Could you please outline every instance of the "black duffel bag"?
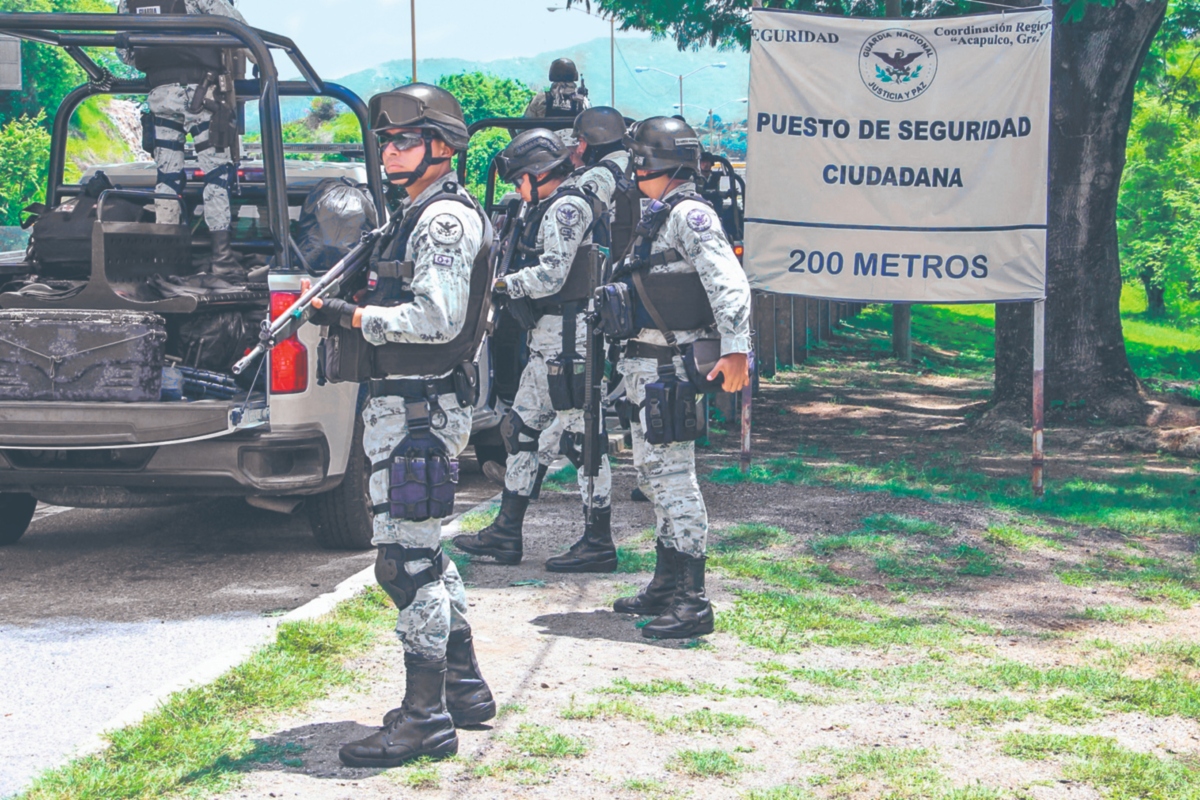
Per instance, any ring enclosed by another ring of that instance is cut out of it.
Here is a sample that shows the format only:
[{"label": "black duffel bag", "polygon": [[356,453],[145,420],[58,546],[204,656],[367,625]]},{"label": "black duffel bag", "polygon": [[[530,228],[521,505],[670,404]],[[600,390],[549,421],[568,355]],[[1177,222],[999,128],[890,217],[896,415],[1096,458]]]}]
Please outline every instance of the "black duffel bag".
[{"label": "black duffel bag", "polygon": [[[103,191],[114,188],[104,172],[98,172],[83,185],[83,193],[50,210],[30,209],[41,212],[33,219],[29,250],[40,277],[51,279],[83,280],[91,276],[92,234],[97,217],[97,200]],[[121,198],[112,198],[106,201],[105,221],[134,222],[142,221],[145,211],[143,205]]]}]

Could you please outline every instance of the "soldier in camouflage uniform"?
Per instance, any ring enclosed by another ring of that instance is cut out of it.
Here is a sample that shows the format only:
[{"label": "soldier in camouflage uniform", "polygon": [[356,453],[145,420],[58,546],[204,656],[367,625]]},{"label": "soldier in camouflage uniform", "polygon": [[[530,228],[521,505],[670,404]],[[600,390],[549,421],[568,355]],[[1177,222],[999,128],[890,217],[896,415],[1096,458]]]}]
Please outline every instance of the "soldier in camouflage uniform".
[{"label": "soldier in camouflage uniform", "polygon": [[[575,326],[575,352],[583,355],[587,346],[586,300],[557,299],[566,287],[581,246],[590,244],[593,219],[592,201],[567,180],[571,170],[568,151],[550,130],[535,129],[519,134],[498,157],[502,178],[516,185],[526,201],[536,205],[530,225],[537,224],[536,237],[526,257],[533,262],[497,280],[496,291],[514,300],[526,298],[545,303],[529,338],[529,356],[507,423],[510,454],[500,515],[495,522],[476,535],[462,535],[454,539],[456,547],[470,554],[491,557],[504,564],[519,564],[523,554],[522,529],[524,516],[545,467],[538,462],[539,440],[557,418],[565,429],[564,441],[583,436],[584,409],[555,411],[550,399],[548,364],[564,352],[567,323]],[[579,483],[586,521],[583,537],[565,554],[547,560],[547,570],[559,572],[615,572],[616,552],[611,536],[611,472],[606,452],[590,497],[587,478],[580,472]]]},{"label": "soldier in camouflage uniform", "polygon": [[[724,391],[740,391],[749,380],[748,355],[751,346],[749,285],[717,218],[716,212],[696,194],[694,179],[699,169],[700,143],[695,131],[683,121],[658,116],[637,124],[626,137],[640,191],[671,206],[670,214],[655,234],[649,251],[651,255],[675,251],[681,258],[651,267],[651,273],[697,273],[711,304],[715,326],[710,329],[671,332],[680,346],[704,338],[720,337],[721,358],[707,378],[714,381],[722,374]],[[657,559],[655,574],[649,586],[635,597],[618,600],[613,607],[618,612],[657,616],[641,630],[648,638],[687,638],[713,631],[713,610],[703,590],[708,522],[706,509],[696,476],[694,441],[650,445],[645,439],[643,418],[633,423],[635,464],[648,478],[656,513]],[[639,406],[644,402],[647,384],[658,380],[658,357],[672,358],[664,332],[646,327],[628,344],[620,367],[630,399]],[[688,380],[681,358],[673,356],[676,376]]]},{"label": "soldier in camouflage uniform", "polygon": [[[205,221],[211,236],[213,274],[228,277],[244,277],[245,271],[231,249],[231,211],[230,188],[235,177],[230,148],[218,149],[208,145],[213,113],[205,107],[194,113],[189,109],[205,73],[223,71],[221,51],[217,48],[181,47],[144,47],[116,50],[120,59],[146,73],[151,90],[146,100],[153,118],[155,147],[152,154],[158,169],[156,193],[182,195],[186,179],[184,168],[184,146],[188,133],[192,136],[199,168],[204,172],[203,204]],[[179,13],[185,9],[187,14],[223,16],[246,22],[228,0],[164,0],[149,3],[144,0],[120,0],[117,12],[140,14]],[[159,224],[180,224],[180,203],[156,199],[156,217]],[[208,99],[212,100],[215,87],[208,88]]]},{"label": "soldier in camouflage uniform", "polygon": [[[492,233],[480,207],[458,183],[449,158],[466,147],[469,137],[460,106],[449,92],[424,84],[412,84],[372,99],[372,119],[389,181],[407,191],[398,222],[380,242],[371,258],[369,290],[362,307],[334,299],[320,305],[316,322],[359,330],[371,345],[386,348],[390,343],[435,345],[453,340],[472,321],[466,320],[473,264]],[[379,469],[370,476],[370,497],[374,510],[374,543],[379,549],[375,576],[400,608],[396,630],[405,653],[407,687],[403,704],[385,715],[383,728],[377,734],[344,746],[338,755],[349,766],[392,767],[419,757],[446,757],[458,752],[454,726],[478,725],[495,715],[495,703],[475,660],[464,587],[455,565],[440,551],[441,519],[417,521],[394,519],[389,512],[389,473]],[[363,412],[365,453],[372,464],[384,464],[416,423],[427,424],[452,459],[467,446],[472,427],[472,408],[456,401],[451,373],[431,375],[393,375],[369,382],[370,398]],[[408,265],[411,277],[401,277]]]},{"label": "soldier in camouflage uniform", "polygon": [[552,63],[549,73],[550,87],[534,96],[523,113],[526,118],[552,118],[556,117],[573,119],[582,111],[590,107],[586,91],[578,86],[579,76],[574,62],[566,58],[560,58]]}]

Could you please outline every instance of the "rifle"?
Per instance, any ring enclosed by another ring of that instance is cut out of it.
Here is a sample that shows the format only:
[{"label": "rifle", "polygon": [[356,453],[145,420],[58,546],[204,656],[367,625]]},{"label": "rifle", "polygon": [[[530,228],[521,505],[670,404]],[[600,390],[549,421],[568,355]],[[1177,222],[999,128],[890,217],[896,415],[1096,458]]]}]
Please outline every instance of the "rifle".
[{"label": "rifle", "polygon": [[309,321],[312,313],[314,300],[336,297],[346,280],[353,276],[367,264],[376,243],[385,236],[399,219],[398,215],[375,230],[364,233],[358,245],[325,273],[283,313],[273,320],[264,320],[257,345],[231,368],[234,374],[240,375],[258,358],[275,347],[279,342],[287,339]]},{"label": "rifle", "polygon": [[596,245],[589,247],[588,267],[590,308],[586,318],[588,329],[585,353],[585,376],[586,398],[584,413],[583,469],[588,481],[587,524],[593,523],[594,494],[595,479],[599,474],[603,455],[607,453],[607,447],[602,446],[602,386],[604,357],[603,334],[600,328],[596,296],[607,251]]},{"label": "rifle", "polygon": [[[512,265],[520,239],[524,232],[530,204],[521,199],[516,214],[509,223],[509,233],[502,244],[500,263],[497,272],[497,277],[503,278],[513,272]],[[534,312],[531,301],[527,298],[516,298],[506,297],[504,301],[505,308],[522,330],[529,330],[536,326],[537,316]]]}]

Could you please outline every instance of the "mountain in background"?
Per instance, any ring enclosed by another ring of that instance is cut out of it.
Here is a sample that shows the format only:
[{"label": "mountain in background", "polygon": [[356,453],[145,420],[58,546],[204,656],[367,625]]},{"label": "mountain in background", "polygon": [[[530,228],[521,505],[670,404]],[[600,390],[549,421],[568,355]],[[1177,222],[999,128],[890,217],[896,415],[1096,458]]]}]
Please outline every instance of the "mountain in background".
[{"label": "mountain in background", "polygon": [[[704,122],[710,108],[722,107],[715,114],[730,122],[745,120],[746,104],[733,102],[748,95],[749,55],[741,51],[719,51],[713,48],[681,52],[669,41],[618,37],[616,60],[616,106],[626,115],[635,118],[678,113],[678,80],[657,72],[634,73],[634,66],[655,67],[674,74],[686,74],[712,63],[725,62],[725,69],[708,68],[684,81],[686,119],[695,124]],[[610,104],[610,61],[609,38],[603,37],[581,44],[528,57],[502,59],[484,62],[453,58],[419,59],[417,71],[420,81],[434,83],[443,75],[478,71],[518,80],[537,91],[546,88],[549,64],[558,57],[574,59],[589,89],[593,105]],[[411,61],[398,59],[332,81],[353,90],[365,100],[376,93],[410,82]],[[282,102],[285,121],[301,118],[308,110],[309,101],[293,99]]]}]

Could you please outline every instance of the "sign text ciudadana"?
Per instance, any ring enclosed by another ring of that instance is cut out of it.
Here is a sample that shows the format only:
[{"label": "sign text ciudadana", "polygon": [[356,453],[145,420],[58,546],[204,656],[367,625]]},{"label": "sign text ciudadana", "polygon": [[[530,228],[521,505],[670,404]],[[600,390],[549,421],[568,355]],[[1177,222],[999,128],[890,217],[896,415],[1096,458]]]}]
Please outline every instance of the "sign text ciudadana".
[{"label": "sign text ciudadana", "polygon": [[746,266],[754,288],[831,299],[904,302],[995,302],[1039,299],[1045,297],[1051,10],[924,20],[859,19],[770,10],[753,11],[746,212]]}]

